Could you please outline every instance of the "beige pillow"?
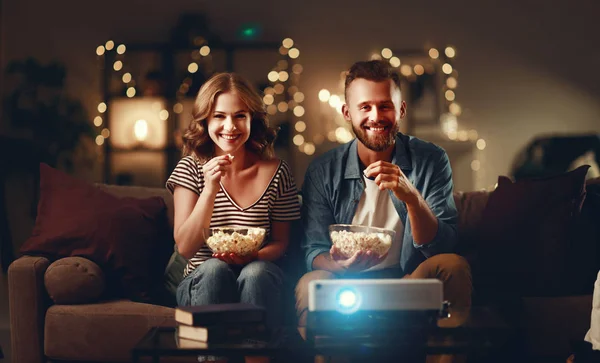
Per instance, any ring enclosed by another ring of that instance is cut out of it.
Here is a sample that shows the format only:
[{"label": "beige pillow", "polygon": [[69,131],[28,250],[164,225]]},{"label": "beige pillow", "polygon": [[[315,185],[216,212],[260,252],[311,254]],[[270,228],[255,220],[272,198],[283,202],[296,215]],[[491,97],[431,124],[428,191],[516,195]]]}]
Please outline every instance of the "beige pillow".
[{"label": "beige pillow", "polygon": [[53,262],[48,268],[45,274],[44,279],[46,289],[51,299],[57,304],[79,304],[90,303],[98,300],[104,291],[105,285],[104,274],[98,265],[92,261],[82,257],[66,257]]}]

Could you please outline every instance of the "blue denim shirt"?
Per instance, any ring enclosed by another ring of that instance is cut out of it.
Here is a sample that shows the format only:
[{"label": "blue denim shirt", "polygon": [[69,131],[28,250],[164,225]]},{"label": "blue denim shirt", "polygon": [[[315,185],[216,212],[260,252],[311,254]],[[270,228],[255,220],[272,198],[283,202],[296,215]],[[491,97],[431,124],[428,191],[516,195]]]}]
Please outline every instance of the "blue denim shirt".
[{"label": "blue denim shirt", "polygon": [[[438,229],[434,239],[429,243],[420,246],[414,242],[405,203],[397,198],[389,191],[394,206],[404,225],[404,232],[402,248],[400,256],[400,266],[405,273],[410,273],[425,259],[436,254],[452,252],[457,242],[457,212],[453,197],[453,184],[451,167],[446,153],[442,148],[414,137],[400,134],[396,135],[395,152],[392,162],[398,165],[411,182],[421,194],[438,220]],[[304,233],[301,244],[304,251],[308,270],[311,271],[314,258],[320,254],[330,250],[331,244],[328,228],[331,224],[351,224],[364,188],[357,148],[358,140],[354,140],[327,152],[311,162],[306,172],[302,190],[302,221]]]}]

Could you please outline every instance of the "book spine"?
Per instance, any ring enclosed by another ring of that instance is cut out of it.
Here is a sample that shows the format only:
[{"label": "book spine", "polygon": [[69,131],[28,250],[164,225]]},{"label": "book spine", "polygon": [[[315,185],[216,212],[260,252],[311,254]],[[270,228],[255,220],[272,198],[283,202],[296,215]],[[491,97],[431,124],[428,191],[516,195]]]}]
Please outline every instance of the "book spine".
[{"label": "book spine", "polygon": [[[242,324],[222,326],[216,326],[211,328],[207,328],[208,330],[204,335],[198,335],[191,333],[187,333],[184,337],[179,330],[179,336],[187,339],[206,342],[215,343],[231,341],[234,341],[238,339],[249,338],[263,338],[267,336],[267,330],[265,325],[261,323],[257,324]],[[203,336],[206,336],[206,339],[202,339]]]},{"label": "book spine", "polygon": [[265,319],[265,313],[254,313],[236,314],[226,313],[224,314],[220,314],[200,315],[202,314],[193,315],[193,326],[208,326],[220,324],[224,324],[231,323],[235,324],[240,323],[264,323]]}]

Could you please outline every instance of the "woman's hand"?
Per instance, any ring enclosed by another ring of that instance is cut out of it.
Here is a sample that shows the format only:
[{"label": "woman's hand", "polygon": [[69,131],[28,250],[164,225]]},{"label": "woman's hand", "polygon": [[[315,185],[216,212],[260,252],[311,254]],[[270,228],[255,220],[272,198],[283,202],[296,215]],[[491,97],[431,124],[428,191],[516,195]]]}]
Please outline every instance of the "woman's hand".
[{"label": "woman's hand", "polygon": [[229,264],[234,265],[245,265],[257,259],[259,253],[255,252],[254,253],[242,256],[237,255],[233,253],[214,253],[212,257],[217,258]]},{"label": "woman's hand", "polygon": [[219,184],[222,176],[228,171],[232,161],[230,156],[227,154],[225,155],[217,156],[211,159],[202,166],[204,177],[204,188],[209,191],[214,193],[218,192],[219,188],[220,188]]}]

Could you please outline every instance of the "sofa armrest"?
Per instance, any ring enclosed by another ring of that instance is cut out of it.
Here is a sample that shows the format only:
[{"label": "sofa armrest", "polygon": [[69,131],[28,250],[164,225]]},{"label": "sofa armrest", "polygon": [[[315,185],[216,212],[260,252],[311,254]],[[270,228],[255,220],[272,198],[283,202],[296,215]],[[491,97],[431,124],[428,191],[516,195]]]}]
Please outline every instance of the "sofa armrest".
[{"label": "sofa armrest", "polygon": [[44,321],[46,312],[50,302],[44,286],[44,275],[51,261],[42,257],[22,256],[9,266],[8,277],[9,301],[12,359],[14,363],[44,362]]}]

